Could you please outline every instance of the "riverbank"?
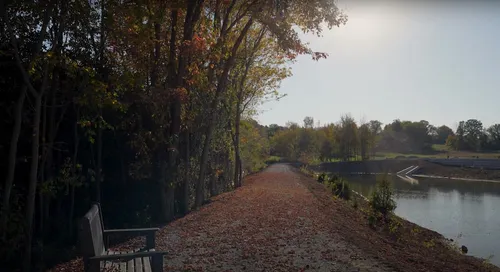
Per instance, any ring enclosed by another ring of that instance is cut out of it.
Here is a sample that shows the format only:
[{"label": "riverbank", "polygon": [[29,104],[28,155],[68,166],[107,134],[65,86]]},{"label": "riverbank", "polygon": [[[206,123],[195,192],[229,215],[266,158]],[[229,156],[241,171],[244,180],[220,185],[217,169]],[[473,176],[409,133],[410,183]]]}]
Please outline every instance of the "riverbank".
[{"label": "riverbank", "polygon": [[392,174],[412,166],[418,166],[419,168],[411,174],[420,175],[437,176],[444,177],[463,178],[481,180],[493,180],[500,181],[500,170],[453,166],[448,166],[426,161],[422,159],[392,159],[390,160],[354,161],[350,162],[344,162],[324,163],[311,167],[311,169],[317,172],[328,172],[345,174],[365,172],[366,173],[382,173],[387,172]]},{"label": "riverbank", "polygon": [[[308,182],[308,187],[314,195],[325,203],[325,212],[329,212],[329,216],[336,217],[335,231],[341,233],[346,239],[367,252],[385,260],[398,270],[403,271],[500,271],[500,269],[487,261],[460,253],[460,245],[448,240],[440,234],[436,232],[417,225],[400,217],[394,216],[396,222],[387,228],[372,229],[368,224],[369,206],[362,196],[352,195],[356,200],[347,201],[339,199],[331,200],[331,195],[325,192],[324,185],[318,182],[312,183]],[[356,209],[354,203],[358,204]]]},{"label": "riverbank", "polygon": [[418,175],[439,176],[443,177],[462,178],[466,179],[487,180],[493,180],[500,181],[500,170],[496,170],[476,168],[465,167],[451,166],[440,165],[440,164],[423,161],[418,161],[419,169],[412,174]]}]

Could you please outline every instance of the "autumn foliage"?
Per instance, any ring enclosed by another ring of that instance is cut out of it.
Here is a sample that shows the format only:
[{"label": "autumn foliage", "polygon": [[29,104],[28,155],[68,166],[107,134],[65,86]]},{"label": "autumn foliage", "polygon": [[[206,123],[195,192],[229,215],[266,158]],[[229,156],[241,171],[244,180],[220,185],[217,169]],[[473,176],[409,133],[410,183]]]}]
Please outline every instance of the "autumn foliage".
[{"label": "autumn foliage", "polygon": [[307,54],[316,59],[327,56],[323,53],[316,53],[298,38],[297,29],[319,33],[325,26],[330,27],[345,23],[346,19],[332,1],[280,1],[260,0],[126,1],[106,0],[84,1],[57,1],[26,2],[18,1],[2,2],[0,25],[0,88],[1,104],[0,173],[6,178],[1,188],[2,206],[0,218],[1,268],[18,269],[21,263],[27,271],[33,265],[43,268],[66,257],[54,253],[53,249],[70,248],[75,244],[77,219],[88,209],[91,201],[101,201],[108,227],[144,226],[169,221],[200,206],[209,197],[240,186],[243,175],[261,168],[269,150],[267,138],[250,119],[261,101],[280,97],[277,91],[281,81],[291,75],[287,64],[298,55]]}]

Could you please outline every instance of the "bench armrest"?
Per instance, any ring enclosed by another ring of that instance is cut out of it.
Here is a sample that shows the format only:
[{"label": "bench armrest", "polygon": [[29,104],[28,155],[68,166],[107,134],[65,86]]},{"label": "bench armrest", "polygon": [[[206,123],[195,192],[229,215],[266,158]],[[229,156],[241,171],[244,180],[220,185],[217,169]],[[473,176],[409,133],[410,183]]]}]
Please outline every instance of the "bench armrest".
[{"label": "bench armrest", "polygon": [[155,233],[160,229],[158,228],[139,228],[135,229],[112,229],[104,230],[103,233],[105,240],[111,234],[141,234],[146,237],[146,248],[149,249],[155,248]]},{"label": "bench armrest", "polygon": [[162,256],[167,254],[167,252],[163,251],[149,251],[145,252],[141,252],[127,253],[122,254],[106,255],[97,256],[89,257],[89,261],[94,262],[99,261],[110,261],[114,260],[127,261],[135,258],[148,257],[153,257]]}]

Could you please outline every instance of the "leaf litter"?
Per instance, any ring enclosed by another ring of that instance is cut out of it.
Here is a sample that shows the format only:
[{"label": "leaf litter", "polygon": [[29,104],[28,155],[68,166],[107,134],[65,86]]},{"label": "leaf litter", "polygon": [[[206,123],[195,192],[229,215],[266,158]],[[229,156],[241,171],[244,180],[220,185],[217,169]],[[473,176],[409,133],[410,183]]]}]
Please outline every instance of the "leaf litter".
[{"label": "leaf litter", "polygon": [[[260,173],[247,177],[242,187],[234,191],[222,194],[213,198],[211,203],[167,225],[157,233],[156,245],[157,249],[169,252],[165,259],[165,271],[376,271],[478,271],[479,259],[460,256],[453,259],[458,265],[448,265],[440,261],[422,260],[429,257],[424,252],[422,256],[409,256],[402,251],[405,247],[370,229],[362,213],[356,213],[349,204],[338,200],[333,200],[324,187],[313,180],[298,173],[287,165],[280,164],[272,166]],[[52,271],[82,271],[82,262],[80,258],[56,267]],[[118,250],[128,250],[140,247],[144,244],[144,239],[135,238],[117,247]],[[410,251],[411,254],[419,254],[419,251]]]}]

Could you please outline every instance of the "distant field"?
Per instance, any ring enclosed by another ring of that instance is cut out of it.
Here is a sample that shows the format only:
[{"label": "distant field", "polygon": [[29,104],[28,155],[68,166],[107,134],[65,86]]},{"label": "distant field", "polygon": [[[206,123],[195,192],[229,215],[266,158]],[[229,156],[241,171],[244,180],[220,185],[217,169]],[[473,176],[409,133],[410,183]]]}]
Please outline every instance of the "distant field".
[{"label": "distant field", "polygon": [[395,157],[403,158],[401,157],[408,158],[447,158],[448,156],[451,158],[477,158],[477,157],[485,159],[491,159],[496,158],[494,159],[500,158],[500,151],[492,152],[481,152],[459,151],[449,150],[446,145],[432,145],[435,152],[434,154],[409,154],[405,153],[383,152],[377,152],[374,159],[378,159],[397,158]]}]

